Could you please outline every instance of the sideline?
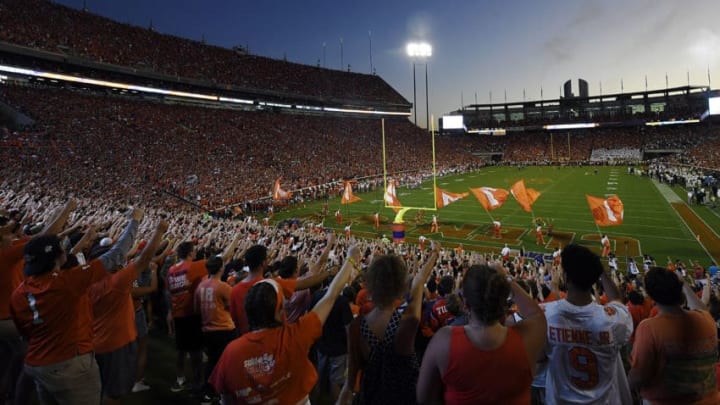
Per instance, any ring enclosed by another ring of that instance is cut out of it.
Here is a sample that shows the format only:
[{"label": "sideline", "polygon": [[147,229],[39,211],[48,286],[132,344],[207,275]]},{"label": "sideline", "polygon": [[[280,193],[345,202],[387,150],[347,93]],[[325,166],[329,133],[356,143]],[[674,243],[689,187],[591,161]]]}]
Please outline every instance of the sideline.
[{"label": "sideline", "polygon": [[668,202],[692,235],[699,236],[698,243],[714,263],[720,263],[720,240],[716,232],[685,203],[670,187],[653,179],[652,181],[660,193]]}]

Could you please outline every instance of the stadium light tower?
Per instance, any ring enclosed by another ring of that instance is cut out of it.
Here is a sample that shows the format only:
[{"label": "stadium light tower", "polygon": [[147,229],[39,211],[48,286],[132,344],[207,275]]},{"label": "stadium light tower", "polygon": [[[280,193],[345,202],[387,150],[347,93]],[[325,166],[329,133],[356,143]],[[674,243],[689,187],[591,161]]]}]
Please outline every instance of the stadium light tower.
[{"label": "stadium light tower", "polygon": [[409,42],[406,47],[406,52],[413,62],[413,101],[415,125],[417,125],[417,112],[416,89],[416,70],[415,68],[416,62],[420,60],[424,62],[425,66],[425,84],[426,106],[426,129],[430,131],[429,120],[429,106],[428,83],[428,65],[427,61],[432,55],[432,47],[429,43],[421,42]]}]

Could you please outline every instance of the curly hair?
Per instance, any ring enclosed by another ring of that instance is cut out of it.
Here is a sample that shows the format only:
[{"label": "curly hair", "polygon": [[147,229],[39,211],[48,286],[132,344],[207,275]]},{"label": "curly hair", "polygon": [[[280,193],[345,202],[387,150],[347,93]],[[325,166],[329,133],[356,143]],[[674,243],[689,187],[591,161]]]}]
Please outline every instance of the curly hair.
[{"label": "curly hair", "polygon": [[375,258],[370,265],[365,273],[365,280],[367,288],[372,298],[374,305],[381,307],[386,307],[391,305],[396,299],[401,298],[407,289],[407,269],[402,259],[396,255],[382,255]]},{"label": "curly hair", "polygon": [[508,304],[507,302],[510,292],[510,284],[506,278],[496,270],[486,265],[473,265],[467,270],[462,286],[463,296],[467,305],[474,317],[484,324],[488,325],[501,320],[505,315]]}]

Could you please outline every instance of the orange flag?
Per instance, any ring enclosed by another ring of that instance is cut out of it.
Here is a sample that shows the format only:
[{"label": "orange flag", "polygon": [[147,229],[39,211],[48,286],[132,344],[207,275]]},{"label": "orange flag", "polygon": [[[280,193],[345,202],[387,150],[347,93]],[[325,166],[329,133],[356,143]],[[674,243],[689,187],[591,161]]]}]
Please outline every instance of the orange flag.
[{"label": "orange flag", "polygon": [[275,181],[273,188],[273,197],[272,195],[273,200],[282,200],[289,199],[292,197],[292,193],[285,190],[281,188],[280,183],[281,177]]},{"label": "orange flag", "polygon": [[488,211],[501,207],[507,200],[509,193],[507,190],[498,188],[484,187],[478,188],[470,188],[470,190],[475,196],[481,205]]},{"label": "orange flag", "polygon": [[511,187],[511,193],[523,209],[524,211],[528,212],[532,212],[531,206],[537,199],[541,194],[540,192],[534,189],[530,188],[525,188],[524,180],[521,179],[517,182]]},{"label": "orange flag", "polygon": [[607,226],[622,225],[624,214],[624,207],[622,201],[616,195],[612,195],[604,199],[603,198],[586,195],[589,206],[595,222],[599,226]]},{"label": "orange flag", "polygon": [[442,189],[436,187],[436,204],[437,208],[442,208],[458,200],[468,196],[470,193],[452,193]]},{"label": "orange flag", "polygon": [[384,199],[386,206],[389,206],[397,213],[403,205],[400,202],[397,197],[396,190],[396,181],[392,179],[388,180],[386,191],[385,190]]},{"label": "orange flag", "polygon": [[350,204],[361,200],[362,199],[358,197],[353,194],[351,184],[348,180],[345,183],[344,191],[342,195],[341,202],[341,204]]}]

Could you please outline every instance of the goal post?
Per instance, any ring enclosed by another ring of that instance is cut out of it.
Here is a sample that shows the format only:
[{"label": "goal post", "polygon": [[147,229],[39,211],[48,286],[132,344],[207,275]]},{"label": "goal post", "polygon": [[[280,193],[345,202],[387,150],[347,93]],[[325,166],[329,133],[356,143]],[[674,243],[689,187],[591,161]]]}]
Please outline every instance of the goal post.
[{"label": "goal post", "polygon": [[408,211],[413,209],[420,210],[426,210],[437,211],[437,189],[436,158],[435,141],[434,120],[431,116],[431,141],[432,163],[433,202],[432,206],[416,206],[394,205],[388,202],[385,197],[388,192],[388,180],[387,157],[386,141],[385,118],[381,119],[382,147],[383,169],[383,177],[384,187],[383,200],[385,208],[390,208],[396,210],[396,214],[394,223],[403,223],[403,215]]}]

